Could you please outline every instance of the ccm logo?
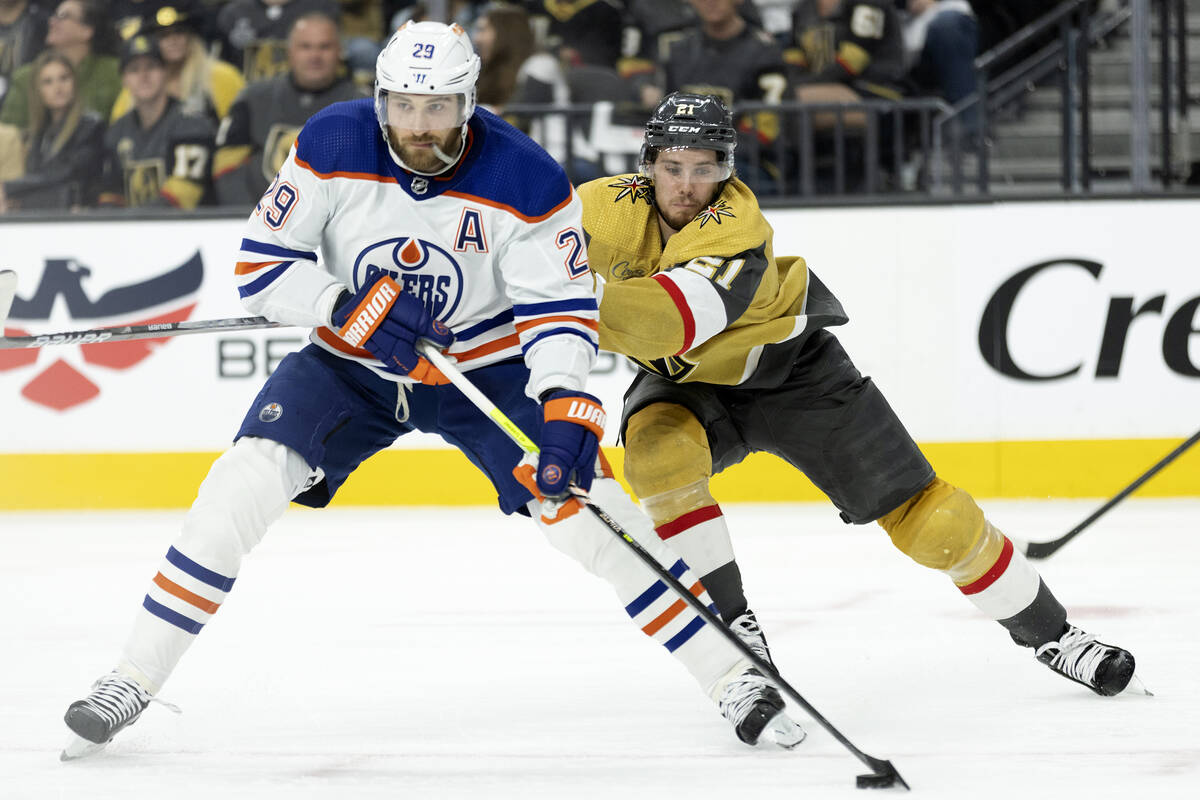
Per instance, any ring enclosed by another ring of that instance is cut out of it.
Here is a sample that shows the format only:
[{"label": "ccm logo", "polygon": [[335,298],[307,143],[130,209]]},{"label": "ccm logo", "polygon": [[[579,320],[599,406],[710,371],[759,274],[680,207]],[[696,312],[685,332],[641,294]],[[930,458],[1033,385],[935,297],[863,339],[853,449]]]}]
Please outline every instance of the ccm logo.
[{"label": "ccm logo", "polygon": [[667,125],[667,132],[696,133],[701,132],[701,128],[697,126],[671,125]]}]

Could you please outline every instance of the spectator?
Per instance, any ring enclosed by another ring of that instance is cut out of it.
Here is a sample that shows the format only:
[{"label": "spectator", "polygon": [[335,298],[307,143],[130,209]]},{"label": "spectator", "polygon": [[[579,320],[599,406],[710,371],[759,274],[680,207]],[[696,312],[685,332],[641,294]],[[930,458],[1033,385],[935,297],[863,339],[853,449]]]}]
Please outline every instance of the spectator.
[{"label": "spectator", "polygon": [[568,65],[592,65],[615,69],[621,54],[622,31],[624,22],[622,6],[615,0],[585,0],[581,2],[562,2],[558,0],[542,0],[529,4],[535,7],[533,13],[548,17],[547,42],[549,49]]},{"label": "spectator", "polygon": [[[672,44],[684,36],[688,29],[696,24],[695,12],[687,0],[627,0],[622,55],[618,62],[618,69],[622,77],[643,79],[654,74],[656,65],[667,61]],[[739,15],[750,25],[762,27],[760,16],[754,3],[744,2],[737,7]]]},{"label": "spectator", "polygon": [[339,0],[341,11],[341,26],[346,60],[356,80],[360,85],[373,87],[375,63],[385,38],[382,3],[377,0]]},{"label": "spectator", "polygon": [[217,16],[217,29],[225,44],[223,55],[240,67],[247,82],[271,78],[285,72],[289,68],[286,39],[296,20],[309,13],[320,12],[337,21],[341,20],[337,0],[232,0],[223,7]]},{"label": "spectator", "polygon": [[[145,26],[143,32],[154,37],[165,63],[168,77],[167,88],[170,95],[180,101],[185,114],[207,116],[215,126],[227,114],[234,100],[245,84],[240,72],[230,64],[210,55],[198,29],[201,21],[195,9],[181,3],[158,7]],[[111,117],[115,120],[129,111],[132,103],[128,89],[123,89],[113,108]]]},{"label": "spectator", "polygon": [[345,72],[342,65],[337,23],[333,17],[320,12],[312,12],[296,19],[288,38],[288,72],[271,79],[249,84],[238,97],[218,131],[214,164],[214,178],[219,204],[248,208],[257,202],[286,158],[299,130],[311,115],[334,102],[360,98],[362,94]]},{"label": "spectator", "polygon": [[[792,66],[797,99],[809,103],[856,103],[866,98],[898,100],[904,72],[904,47],[899,17],[892,0],[805,0],[794,10],[794,32],[796,48],[788,52],[788,63]],[[813,126],[819,130],[833,128],[839,115],[831,112],[813,114]],[[843,123],[851,129],[865,126],[865,113],[842,114]]]},{"label": "spectator", "polygon": [[118,37],[122,42],[127,41],[140,33],[146,33],[145,25],[153,16],[154,10],[161,4],[161,0],[113,0],[109,4],[109,18]]},{"label": "spectator", "polygon": [[114,122],[105,136],[106,158],[99,201],[102,205],[174,207],[190,210],[211,197],[211,168],[214,145],[214,127],[206,116],[185,113],[184,105],[169,92],[169,69],[159,44],[146,35],[138,35],[126,43],[121,62],[123,84],[131,99],[133,108]]},{"label": "spectator", "polygon": [[906,0],[908,16],[903,31],[909,81],[917,93],[937,95],[955,104],[972,94],[976,87],[976,77],[973,63],[979,49],[979,26],[968,0]]},{"label": "spectator", "polygon": [[[94,0],[63,0],[50,17],[46,43],[53,51],[67,58],[77,79],[75,90],[85,109],[95,112],[107,120],[121,87],[117,57],[106,55],[112,50],[114,35]],[[26,65],[15,72],[0,114],[0,122],[26,129],[30,123],[30,105],[33,65]]]},{"label": "spectator", "polygon": [[[780,102],[787,92],[788,83],[782,51],[770,34],[746,21],[743,15],[745,0],[689,0],[699,22],[671,46],[668,58],[653,83],[643,84],[640,93],[642,103],[651,107],[657,105],[666,90],[717,95],[729,106],[741,101]],[[772,192],[772,182],[785,166],[776,162],[774,145],[780,134],[780,119],[777,113],[761,111],[740,116],[737,123],[739,145],[752,156],[742,167],[742,178],[760,193]]]},{"label": "spectator", "polygon": [[28,97],[29,125],[29,144],[23,177],[0,184],[0,208],[47,209],[68,209],[92,204],[98,179],[104,126],[103,119],[95,112],[85,109],[77,87],[74,64],[67,56],[54,51],[45,51],[31,64],[31,80],[33,88]]},{"label": "spectator", "polygon": [[[25,159],[25,151],[20,130],[10,125],[0,124],[0,183],[22,177],[24,173]],[[0,209],[0,214],[4,210]]]},{"label": "spectator", "polygon": [[29,0],[0,0],[0,104],[2,104],[14,72],[20,67],[32,61],[41,49],[47,33],[47,15],[43,9]]}]

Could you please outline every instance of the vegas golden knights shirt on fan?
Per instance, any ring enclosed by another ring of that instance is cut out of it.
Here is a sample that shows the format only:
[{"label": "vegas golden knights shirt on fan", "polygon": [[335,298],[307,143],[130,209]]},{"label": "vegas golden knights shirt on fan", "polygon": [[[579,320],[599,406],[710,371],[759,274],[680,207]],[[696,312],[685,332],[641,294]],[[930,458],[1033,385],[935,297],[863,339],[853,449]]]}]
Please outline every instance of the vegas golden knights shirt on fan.
[{"label": "vegas golden knights shirt on fan", "polygon": [[807,336],[819,329],[848,321],[839,302],[809,269],[802,257],[774,255],[771,230],[751,190],[737,178],[730,179],[715,200],[663,246],[649,180],[635,173],[598,179],[580,187],[590,267],[604,285],[600,309],[600,348],[631,356],[641,367],[676,382],[699,382],[750,387],[777,385],[788,373]]}]

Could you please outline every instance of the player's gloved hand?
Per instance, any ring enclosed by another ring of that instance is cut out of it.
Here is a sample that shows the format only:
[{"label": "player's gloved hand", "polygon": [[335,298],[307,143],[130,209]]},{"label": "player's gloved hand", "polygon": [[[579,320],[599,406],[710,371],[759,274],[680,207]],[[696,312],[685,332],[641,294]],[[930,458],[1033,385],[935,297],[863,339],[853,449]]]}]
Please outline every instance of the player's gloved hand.
[{"label": "player's gloved hand", "polygon": [[424,337],[443,350],[451,344],[454,337],[446,326],[432,317],[420,300],[404,291],[390,276],[384,275],[373,284],[362,287],[333,311],[331,321],[338,335],[351,346],[365,349],[381,362],[385,370],[428,384],[444,384],[450,381],[416,350],[417,340]]},{"label": "player's gloved hand", "polygon": [[539,491],[548,499],[559,500],[567,495],[569,482],[586,491],[590,490],[593,480],[600,439],[603,435],[606,417],[600,401],[595,397],[582,392],[559,390],[542,396],[544,420],[540,440],[540,452],[536,482]]}]

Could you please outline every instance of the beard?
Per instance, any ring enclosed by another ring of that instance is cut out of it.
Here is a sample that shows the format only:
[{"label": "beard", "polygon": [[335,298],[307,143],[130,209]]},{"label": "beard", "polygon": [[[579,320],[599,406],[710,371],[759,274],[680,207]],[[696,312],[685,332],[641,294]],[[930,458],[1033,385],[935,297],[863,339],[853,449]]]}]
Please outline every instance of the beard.
[{"label": "beard", "polygon": [[656,202],[656,209],[658,213],[671,229],[678,231],[682,229],[694,219],[704,208],[704,204],[699,204],[693,209],[684,210],[674,209],[666,210],[660,202]]},{"label": "beard", "polygon": [[462,145],[460,129],[455,128],[443,134],[439,132],[425,132],[418,134],[411,134],[403,138],[397,136],[392,128],[391,135],[394,149],[406,165],[415,171],[427,173],[439,173],[450,167],[434,151],[433,147],[417,145],[422,144],[434,144],[448,157],[455,158],[459,155]]}]

